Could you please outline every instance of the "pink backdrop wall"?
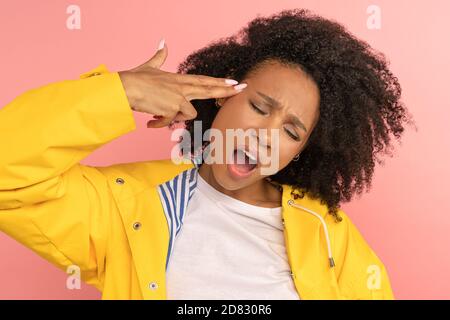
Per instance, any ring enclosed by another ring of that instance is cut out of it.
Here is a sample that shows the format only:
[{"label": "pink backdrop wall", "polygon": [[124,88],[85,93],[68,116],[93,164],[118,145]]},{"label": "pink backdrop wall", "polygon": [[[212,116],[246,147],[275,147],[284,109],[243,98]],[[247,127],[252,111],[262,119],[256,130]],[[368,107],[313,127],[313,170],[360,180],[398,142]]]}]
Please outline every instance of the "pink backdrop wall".
[{"label": "pink backdrop wall", "polygon": [[[450,154],[449,130],[450,110],[448,80],[450,72],[449,12],[450,1],[365,0],[327,1],[207,1],[81,0],[77,1],[53,0],[29,1],[16,0],[0,2],[0,39],[1,43],[0,76],[0,107],[24,91],[46,83],[73,78],[103,62],[112,70],[124,70],[140,64],[153,55],[160,38],[165,37],[170,53],[162,69],[174,72],[178,63],[192,51],[220,37],[230,35],[259,14],[266,15],[285,9],[303,7],[344,24],[354,33],[385,53],[390,59],[392,69],[402,84],[405,102],[413,113],[419,131],[408,130],[401,145],[397,145],[394,158],[386,158],[386,165],[377,168],[371,191],[343,207],[386,265],[392,282],[394,293],[398,299],[450,299],[450,194],[449,190],[450,172],[448,161]],[[84,283],[81,290],[69,290],[65,288],[66,275],[18,243],[0,233],[0,299],[51,299],[97,299],[101,294]],[[167,158],[172,144],[168,129],[146,129],[145,122],[147,116],[135,113],[138,129],[101,148],[84,160],[85,164],[105,165],[112,163]],[[67,16],[66,8],[75,3],[81,10],[81,29],[69,30],[66,25]],[[369,5],[377,5],[381,11],[381,29],[371,29],[367,27]]]}]

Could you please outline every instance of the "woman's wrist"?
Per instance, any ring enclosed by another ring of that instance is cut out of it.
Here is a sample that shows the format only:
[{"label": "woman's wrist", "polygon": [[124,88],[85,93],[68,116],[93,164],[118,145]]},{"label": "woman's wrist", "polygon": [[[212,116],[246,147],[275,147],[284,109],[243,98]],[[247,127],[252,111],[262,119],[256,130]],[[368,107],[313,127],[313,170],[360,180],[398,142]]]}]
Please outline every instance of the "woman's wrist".
[{"label": "woman's wrist", "polygon": [[135,90],[133,84],[132,79],[129,75],[129,72],[125,71],[119,71],[118,74],[122,83],[122,85],[124,89],[130,106],[133,111],[136,111],[134,107],[136,105],[137,97],[137,90]]}]

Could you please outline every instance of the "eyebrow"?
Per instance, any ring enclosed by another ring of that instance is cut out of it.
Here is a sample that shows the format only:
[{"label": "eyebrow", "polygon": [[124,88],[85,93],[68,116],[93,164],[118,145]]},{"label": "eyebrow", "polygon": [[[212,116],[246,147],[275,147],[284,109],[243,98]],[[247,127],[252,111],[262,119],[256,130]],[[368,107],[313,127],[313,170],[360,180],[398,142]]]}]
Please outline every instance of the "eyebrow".
[{"label": "eyebrow", "polygon": [[[281,103],[275,99],[258,91],[256,91],[265,101],[265,102],[268,106],[273,108],[280,109],[281,107]],[[290,118],[295,125],[300,128],[307,132],[307,130],[303,123],[295,116],[291,114],[290,113]]]}]

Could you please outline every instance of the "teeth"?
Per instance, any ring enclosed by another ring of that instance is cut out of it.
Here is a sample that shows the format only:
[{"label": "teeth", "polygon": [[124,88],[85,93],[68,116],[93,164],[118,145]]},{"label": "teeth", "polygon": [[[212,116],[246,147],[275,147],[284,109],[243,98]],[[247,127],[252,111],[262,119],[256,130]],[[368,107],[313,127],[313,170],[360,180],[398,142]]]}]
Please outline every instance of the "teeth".
[{"label": "teeth", "polygon": [[257,160],[254,156],[245,150],[243,150],[246,155],[251,159],[255,161]]}]

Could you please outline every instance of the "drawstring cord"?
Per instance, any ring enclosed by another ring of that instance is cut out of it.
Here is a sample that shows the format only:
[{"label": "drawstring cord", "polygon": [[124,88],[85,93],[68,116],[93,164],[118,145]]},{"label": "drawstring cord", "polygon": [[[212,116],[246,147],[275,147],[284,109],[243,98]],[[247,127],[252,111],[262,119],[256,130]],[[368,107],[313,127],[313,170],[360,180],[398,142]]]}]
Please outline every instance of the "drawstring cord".
[{"label": "drawstring cord", "polygon": [[288,199],[288,204],[295,207],[303,210],[313,215],[318,218],[321,222],[323,226],[327,245],[329,263],[331,268],[335,267],[335,263],[332,255],[331,246],[329,238],[328,229],[326,224],[323,218],[318,214],[317,213],[297,204],[291,199]]}]

